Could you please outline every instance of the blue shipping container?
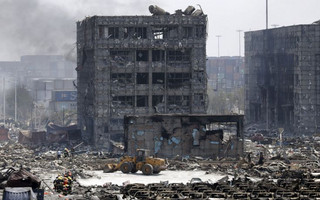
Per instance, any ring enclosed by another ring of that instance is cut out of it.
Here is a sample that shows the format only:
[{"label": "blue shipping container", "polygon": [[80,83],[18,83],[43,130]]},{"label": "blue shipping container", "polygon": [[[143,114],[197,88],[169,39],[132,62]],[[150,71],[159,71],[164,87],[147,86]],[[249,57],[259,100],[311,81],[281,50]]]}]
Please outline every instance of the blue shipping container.
[{"label": "blue shipping container", "polygon": [[55,101],[77,101],[77,92],[75,91],[55,91]]}]

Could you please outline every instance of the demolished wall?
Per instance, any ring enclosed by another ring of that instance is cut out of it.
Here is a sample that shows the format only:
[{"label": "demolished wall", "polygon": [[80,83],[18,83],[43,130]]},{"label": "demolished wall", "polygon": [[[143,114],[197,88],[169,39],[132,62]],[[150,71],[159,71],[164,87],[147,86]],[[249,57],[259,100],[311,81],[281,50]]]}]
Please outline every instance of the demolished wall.
[{"label": "demolished wall", "polygon": [[128,155],[135,155],[136,149],[149,149],[154,156],[165,157],[171,158],[177,156],[198,156],[214,158],[220,157],[231,157],[236,158],[243,154],[243,115],[227,115],[223,116],[205,115],[188,115],[178,114],[172,115],[156,114],[158,115],[144,116],[125,116],[125,121],[124,125],[125,129],[125,150]]}]

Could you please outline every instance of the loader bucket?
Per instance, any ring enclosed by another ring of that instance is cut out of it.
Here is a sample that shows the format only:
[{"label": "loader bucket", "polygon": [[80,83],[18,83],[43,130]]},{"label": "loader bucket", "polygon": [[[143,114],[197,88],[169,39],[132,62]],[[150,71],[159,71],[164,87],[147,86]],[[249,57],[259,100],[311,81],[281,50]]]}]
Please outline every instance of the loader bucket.
[{"label": "loader bucket", "polygon": [[110,173],[118,170],[117,165],[118,164],[106,164],[103,170],[104,173]]}]

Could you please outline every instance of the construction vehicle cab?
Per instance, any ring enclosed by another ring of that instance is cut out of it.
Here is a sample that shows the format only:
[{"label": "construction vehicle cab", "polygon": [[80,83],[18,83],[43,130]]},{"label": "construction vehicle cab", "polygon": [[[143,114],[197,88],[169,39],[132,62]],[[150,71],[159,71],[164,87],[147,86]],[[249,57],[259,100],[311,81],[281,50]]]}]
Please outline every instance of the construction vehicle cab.
[{"label": "construction vehicle cab", "polygon": [[146,157],[149,157],[150,153],[150,152],[149,150],[141,149],[137,149],[136,155],[138,163],[139,162],[141,162],[146,160]]},{"label": "construction vehicle cab", "polygon": [[140,170],[141,171],[146,175],[156,174],[163,170],[165,170],[167,167],[165,159],[159,158],[155,158],[150,156],[150,151],[145,149],[137,149],[136,154],[137,155],[133,157],[127,156],[123,156],[118,164],[106,164],[105,169],[104,167],[104,172],[112,172],[116,171],[120,169],[123,173],[135,173]]}]

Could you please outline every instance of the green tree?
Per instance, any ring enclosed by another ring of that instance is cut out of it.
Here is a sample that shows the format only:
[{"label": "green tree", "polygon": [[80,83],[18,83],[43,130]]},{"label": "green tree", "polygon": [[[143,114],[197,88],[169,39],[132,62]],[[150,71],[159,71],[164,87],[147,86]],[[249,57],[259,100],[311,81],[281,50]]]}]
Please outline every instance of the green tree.
[{"label": "green tree", "polygon": [[[24,85],[17,85],[16,91],[17,93],[17,119],[20,121],[24,121],[30,118],[33,106],[33,99],[29,92],[25,87]],[[7,90],[6,99],[6,113],[7,117],[9,117],[14,118],[15,114],[15,88],[11,88]]]}]

